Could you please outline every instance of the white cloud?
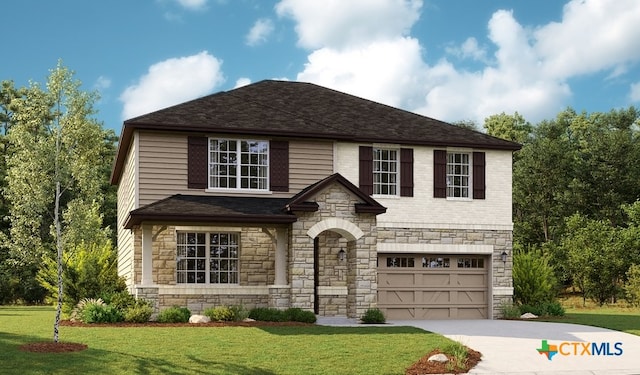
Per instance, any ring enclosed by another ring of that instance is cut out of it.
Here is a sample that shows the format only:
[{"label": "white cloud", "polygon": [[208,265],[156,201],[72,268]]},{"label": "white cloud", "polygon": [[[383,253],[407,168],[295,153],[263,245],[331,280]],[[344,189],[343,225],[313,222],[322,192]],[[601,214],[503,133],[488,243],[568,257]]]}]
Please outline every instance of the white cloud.
[{"label": "white cloud", "polygon": [[250,79],[246,77],[242,77],[237,80],[234,86],[234,89],[237,88],[241,87],[246,86],[252,83],[251,79]]},{"label": "white cloud", "polygon": [[298,74],[297,80],[312,82],[390,105],[404,107],[410,106],[417,89],[424,80],[419,76],[427,69],[421,59],[421,49],[417,39],[400,37],[393,40],[378,41],[356,48],[341,50],[330,48],[323,48],[315,51],[309,55],[304,71]]},{"label": "white cloud", "polygon": [[629,95],[630,101],[635,103],[640,102],[640,82],[636,82],[636,83],[630,85],[630,90]]},{"label": "white cloud", "polygon": [[446,52],[459,58],[464,59],[470,59],[479,61],[483,62],[487,62],[487,51],[479,46],[476,38],[472,37],[468,37],[460,46],[447,47]]},{"label": "white cloud", "polygon": [[394,39],[400,36],[407,36],[413,24],[419,19],[422,0],[334,0],[314,1],[282,0],[276,6],[276,11],[279,16],[293,18],[296,22],[296,30],[298,34],[298,42],[300,46],[310,49],[329,47],[337,49],[359,44],[365,44],[386,39]]},{"label": "white cloud", "polygon": [[200,10],[205,8],[208,0],[176,0],[177,3],[181,6],[187,9],[192,10]]},{"label": "white cloud", "polygon": [[273,22],[270,19],[265,18],[261,19],[258,19],[252,27],[249,32],[246,36],[246,44],[250,46],[254,46],[265,42],[274,30]]},{"label": "white cloud", "polygon": [[107,77],[103,76],[99,76],[95,82],[93,86],[95,90],[99,90],[97,91],[108,89],[111,85],[111,81],[112,80]]},{"label": "white cloud", "polygon": [[534,32],[536,52],[544,63],[545,76],[564,78],[612,69],[617,75],[625,72],[625,64],[640,62],[640,3],[636,0],[572,0],[564,6],[562,22],[554,22],[543,26]]},{"label": "white cloud", "polygon": [[119,98],[124,104],[122,116],[126,119],[150,112],[202,96],[209,93],[224,81],[223,74],[221,70],[222,61],[204,51],[195,55],[168,59],[150,66],[147,73],[140,78],[137,83],[126,88]]}]

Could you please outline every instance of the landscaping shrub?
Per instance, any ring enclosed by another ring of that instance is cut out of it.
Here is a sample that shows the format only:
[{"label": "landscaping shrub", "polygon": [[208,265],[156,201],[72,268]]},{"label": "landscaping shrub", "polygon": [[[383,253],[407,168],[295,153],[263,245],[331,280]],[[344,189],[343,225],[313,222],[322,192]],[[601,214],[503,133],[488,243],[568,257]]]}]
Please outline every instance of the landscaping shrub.
[{"label": "landscaping shrub", "polygon": [[213,321],[231,321],[235,320],[234,312],[230,307],[224,306],[219,306],[217,307],[211,307],[204,310],[203,314],[208,317]]},{"label": "landscaping shrub", "polygon": [[114,307],[124,312],[129,308],[136,304],[136,298],[127,291],[117,291],[119,292],[106,293],[101,297],[106,304]]},{"label": "landscaping shrub", "polygon": [[449,371],[453,371],[459,369],[464,369],[465,367],[468,356],[468,352],[466,347],[462,343],[458,342],[454,342],[449,344],[442,349],[442,352],[451,356],[455,359],[447,365]]},{"label": "landscaping shrub", "polygon": [[124,320],[123,314],[117,309],[111,306],[92,303],[94,304],[87,304],[82,311],[81,316],[81,320],[85,323],[91,324],[92,323],[113,323],[120,322]]},{"label": "landscaping shrub", "polygon": [[521,251],[515,252],[513,263],[513,272],[514,294],[515,301],[523,305],[536,305],[551,301],[556,298],[557,285],[553,269],[549,266],[547,258],[533,249],[527,252]]},{"label": "landscaping shrub", "polygon": [[552,302],[545,302],[533,305],[520,305],[520,311],[522,314],[527,313],[531,313],[538,316],[564,316],[565,311],[559,302],[554,301]]},{"label": "landscaping shrub", "polygon": [[75,321],[83,321],[82,316],[84,309],[91,305],[95,305],[106,306],[103,300],[99,298],[84,298],[78,302],[71,313],[70,320]]},{"label": "landscaping shrub", "polygon": [[190,310],[185,307],[173,306],[163,310],[158,314],[158,322],[163,323],[187,323],[191,315]]},{"label": "landscaping shrub", "polygon": [[291,321],[307,323],[315,323],[317,319],[314,313],[310,311],[303,310],[299,308],[290,308],[285,310],[285,314],[288,318],[287,320]]},{"label": "landscaping shrub", "polygon": [[520,308],[516,305],[512,303],[503,303],[500,305],[500,309],[502,314],[502,318],[505,319],[518,319],[522,314]]},{"label": "landscaping shrub", "polygon": [[287,321],[287,317],[284,311],[273,308],[258,307],[253,309],[249,313],[249,318],[259,321],[282,322]]},{"label": "landscaping shrub", "polygon": [[363,323],[368,324],[381,324],[386,322],[386,319],[383,313],[380,309],[376,308],[371,308],[367,310],[366,310],[364,315],[363,315],[361,319]]},{"label": "landscaping shrub", "polygon": [[234,319],[232,320],[237,321],[242,321],[249,317],[249,312],[244,306],[240,305],[233,305],[235,306],[230,306],[231,311],[232,309]]},{"label": "landscaping shrub", "polygon": [[150,302],[142,299],[139,299],[134,302],[133,306],[128,307],[124,313],[124,319],[126,322],[139,323],[144,323],[149,321],[151,316],[153,312],[153,308]]}]

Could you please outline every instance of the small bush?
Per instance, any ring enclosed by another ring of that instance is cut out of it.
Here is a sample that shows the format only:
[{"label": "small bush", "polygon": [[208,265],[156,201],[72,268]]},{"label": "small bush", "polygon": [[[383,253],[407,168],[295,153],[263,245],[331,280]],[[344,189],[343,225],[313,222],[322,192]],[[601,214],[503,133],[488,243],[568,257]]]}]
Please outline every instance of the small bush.
[{"label": "small bush", "polygon": [[366,310],[364,315],[363,315],[361,319],[363,323],[368,324],[381,324],[386,322],[386,319],[383,313],[380,309],[376,308],[371,308],[367,310]]},{"label": "small bush", "polygon": [[208,308],[204,310],[203,314],[208,317],[213,321],[231,321],[235,320],[234,314],[233,310],[229,307],[225,306],[214,307]]},{"label": "small bush", "polygon": [[249,312],[244,306],[240,305],[235,305],[237,306],[230,306],[231,311],[232,309],[233,315],[233,320],[236,321],[242,321],[249,317]]},{"label": "small bush", "polygon": [[249,313],[249,318],[259,321],[282,322],[287,321],[287,317],[284,311],[273,308],[258,307],[253,309]]},{"label": "small bush", "polygon": [[125,311],[124,315],[124,319],[126,322],[139,323],[144,323],[149,321],[151,316],[153,312],[153,308],[150,303],[144,300],[136,300],[134,305],[130,307]]},{"label": "small bush", "polygon": [[527,313],[531,313],[538,316],[564,316],[565,311],[559,302],[555,301],[551,302],[545,302],[533,305],[520,305],[520,311],[522,314]]},{"label": "small bush", "polygon": [[102,297],[106,304],[118,309],[123,312],[124,312],[129,308],[136,304],[136,298],[127,291],[118,291],[120,292],[108,293]]},{"label": "small bush", "polygon": [[301,322],[306,323],[315,323],[317,318],[313,312],[305,310],[298,308],[290,308],[284,311],[289,321]]},{"label": "small bush", "polygon": [[454,359],[450,364],[450,368],[447,370],[464,369],[467,361],[468,353],[467,348],[462,344],[458,342],[454,342],[446,346],[442,349],[443,353],[447,354],[453,357]]},{"label": "small bush", "polygon": [[553,269],[548,263],[548,258],[539,251],[533,249],[528,252],[519,251],[514,254],[512,275],[513,273],[514,297],[516,302],[525,305],[537,305],[549,301],[553,301],[556,297],[556,290],[557,284]]},{"label": "small bush", "polygon": [[503,303],[500,307],[503,319],[515,319],[519,318],[522,314],[520,308],[516,305],[512,303]]},{"label": "small bush", "polygon": [[103,300],[99,298],[96,299],[92,298],[83,298],[77,303],[75,307],[71,313],[70,320],[73,321],[83,321],[82,316],[83,312],[88,306],[93,305],[106,306]]},{"label": "small bush", "polygon": [[117,309],[111,306],[107,305],[93,304],[88,304],[83,310],[81,314],[81,320],[85,323],[89,324],[94,323],[113,323],[120,322],[124,320],[123,314]]},{"label": "small bush", "polygon": [[158,322],[163,323],[187,323],[191,315],[190,310],[185,307],[173,306],[163,310],[158,314]]},{"label": "small bush", "polygon": [[546,315],[553,316],[564,316],[565,314],[565,310],[559,302],[555,301],[553,302],[548,302],[544,305],[544,309],[546,313]]}]

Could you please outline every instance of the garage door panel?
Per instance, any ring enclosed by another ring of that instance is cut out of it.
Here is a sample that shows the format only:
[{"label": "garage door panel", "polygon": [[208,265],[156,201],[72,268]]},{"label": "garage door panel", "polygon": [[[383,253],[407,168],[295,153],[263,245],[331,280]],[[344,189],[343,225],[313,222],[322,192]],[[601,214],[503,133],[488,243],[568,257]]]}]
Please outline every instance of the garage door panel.
[{"label": "garage door panel", "polygon": [[[414,254],[403,255],[381,254],[379,259],[378,280],[378,305],[384,312],[388,319],[484,319],[488,318],[488,301],[489,297],[488,280],[488,272],[489,258],[480,256],[437,255],[434,257],[446,260],[436,267],[423,267],[422,255]],[[388,261],[386,257],[401,258],[409,258],[414,257],[413,261]],[[401,266],[391,267],[386,266],[390,264]],[[459,261],[460,257],[464,257],[464,261]]]},{"label": "garage door panel", "polygon": [[413,291],[385,291],[379,294],[380,301],[384,301],[384,304],[391,305],[413,305],[417,303],[415,296],[416,293]]},{"label": "garage door panel", "polygon": [[469,287],[486,286],[486,274],[457,274],[457,285],[464,287]]}]

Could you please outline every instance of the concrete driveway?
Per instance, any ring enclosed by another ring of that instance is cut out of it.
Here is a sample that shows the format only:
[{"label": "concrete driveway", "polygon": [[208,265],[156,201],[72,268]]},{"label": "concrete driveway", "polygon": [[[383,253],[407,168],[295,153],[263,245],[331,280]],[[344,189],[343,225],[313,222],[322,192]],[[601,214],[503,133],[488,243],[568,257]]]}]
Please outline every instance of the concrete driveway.
[{"label": "concrete driveway", "polygon": [[[569,374],[573,375],[592,374],[604,375],[621,374],[627,375],[640,374],[640,336],[594,327],[573,324],[526,321],[491,320],[453,320],[401,321],[394,320],[387,323],[400,326],[412,326],[444,335],[482,353],[482,361],[469,373],[474,374]],[[558,352],[551,355],[550,361],[545,353],[539,353],[537,349]],[[546,346],[542,340],[547,340]]]}]

